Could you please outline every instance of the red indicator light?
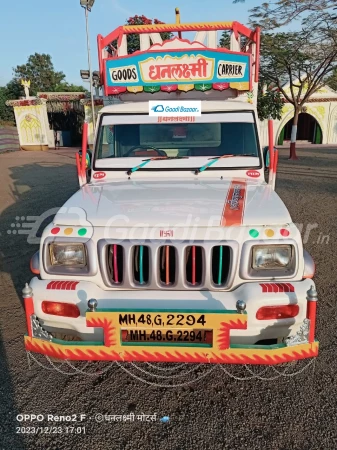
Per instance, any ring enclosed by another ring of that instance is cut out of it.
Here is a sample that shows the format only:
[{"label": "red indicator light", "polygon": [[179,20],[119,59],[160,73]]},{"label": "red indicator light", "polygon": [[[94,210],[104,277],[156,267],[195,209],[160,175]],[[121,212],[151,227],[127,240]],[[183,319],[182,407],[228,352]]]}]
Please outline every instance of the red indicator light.
[{"label": "red indicator light", "polygon": [[47,301],[43,301],[42,304],[42,311],[46,314],[54,315],[59,316],[76,318],[80,316],[80,311],[77,305],[73,304],[57,302]]},{"label": "red indicator light", "polygon": [[290,232],[289,231],[285,229],[281,229],[280,232],[280,234],[284,237],[285,237],[289,236]]},{"label": "red indicator light", "polygon": [[55,235],[59,233],[60,232],[60,228],[58,227],[56,227],[51,230],[51,234]]},{"label": "red indicator light", "polygon": [[259,320],[264,320],[283,319],[292,318],[298,315],[299,311],[299,306],[297,304],[293,305],[269,306],[261,307],[257,312],[255,317]]}]

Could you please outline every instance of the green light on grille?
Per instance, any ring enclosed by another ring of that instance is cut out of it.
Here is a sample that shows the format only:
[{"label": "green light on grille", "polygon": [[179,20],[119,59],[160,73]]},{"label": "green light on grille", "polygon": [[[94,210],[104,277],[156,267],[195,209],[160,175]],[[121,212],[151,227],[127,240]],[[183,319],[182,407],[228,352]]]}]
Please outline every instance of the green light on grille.
[{"label": "green light on grille", "polygon": [[83,228],[82,228],[78,230],[78,234],[79,236],[83,236],[87,233],[87,229]]},{"label": "green light on grille", "polygon": [[251,229],[249,232],[250,236],[253,238],[257,238],[259,236],[259,232],[255,229]]}]

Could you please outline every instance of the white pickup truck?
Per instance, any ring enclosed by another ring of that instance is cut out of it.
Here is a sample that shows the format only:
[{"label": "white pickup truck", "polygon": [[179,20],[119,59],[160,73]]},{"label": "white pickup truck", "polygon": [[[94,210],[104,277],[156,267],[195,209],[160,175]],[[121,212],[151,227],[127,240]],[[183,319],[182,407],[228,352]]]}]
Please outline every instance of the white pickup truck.
[{"label": "white pickup truck", "polygon": [[[154,25],[120,28],[105,38],[98,36],[101,79],[106,98],[118,95],[119,102],[104,107],[99,114],[94,146],[89,168],[85,167],[87,145],[85,125],[82,161],[77,159],[80,190],[69,199],[44,231],[39,252],[32,258],[31,267],[36,276],[24,290],[28,332],[25,338],[25,349],[62,359],[231,363],[236,364],[274,364],[317,356],[319,343],[314,339],[317,294],[312,280],[315,268],[312,258],[303,248],[300,233],[275,190],[277,155],[270,135],[269,176],[266,180],[265,162],[259,139],[256,109],[259,39],[259,30],[250,30],[236,22],[219,23]],[[178,37],[160,44],[160,31],[198,31],[194,42]],[[218,49],[212,46],[215,31],[224,30],[232,32],[230,49]],[[127,33],[140,32],[141,51],[127,55]],[[113,55],[103,51],[113,39],[118,39],[119,47]],[[244,50],[239,46],[242,34],[247,39]],[[190,101],[199,106],[191,114]],[[201,41],[202,36],[209,41],[207,48]]]}]

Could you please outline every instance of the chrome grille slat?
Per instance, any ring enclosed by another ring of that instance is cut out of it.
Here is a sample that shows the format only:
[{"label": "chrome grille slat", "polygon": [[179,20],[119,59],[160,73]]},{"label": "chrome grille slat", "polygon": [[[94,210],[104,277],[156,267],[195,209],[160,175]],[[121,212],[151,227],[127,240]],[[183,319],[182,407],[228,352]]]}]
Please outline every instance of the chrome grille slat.
[{"label": "chrome grille slat", "polygon": [[[196,241],[192,243],[184,241],[171,241],[167,242],[159,241],[143,241],[145,242],[129,241],[115,242],[112,240],[100,240],[98,243],[98,253],[102,276],[103,280],[107,287],[118,289],[131,289],[174,290],[178,291],[193,290],[208,290],[213,291],[229,289],[233,281],[235,269],[238,263],[239,249],[239,244],[235,241],[228,241],[224,242],[214,241]],[[186,262],[186,248],[193,245],[202,247],[203,253],[203,264],[202,283],[194,286],[187,282],[185,266]],[[220,286],[213,282],[212,269],[212,248],[221,245],[229,247],[230,251],[230,259],[228,271],[227,281]],[[106,252],[107,246],[116,243],[124,248],[123,283],[114,284],[109,277],[109,273],[106,261]],[[136,245],[143,245],[149,247],[149,279],[147,283],[141,285],[134,280],[133,275],[133,250]],[[160,248],[167,245],[175,248],[176,259],[175,264],[176,268],[175,277],[175,283],[167,285],[161,281],[159,268],[160,260]]]}]

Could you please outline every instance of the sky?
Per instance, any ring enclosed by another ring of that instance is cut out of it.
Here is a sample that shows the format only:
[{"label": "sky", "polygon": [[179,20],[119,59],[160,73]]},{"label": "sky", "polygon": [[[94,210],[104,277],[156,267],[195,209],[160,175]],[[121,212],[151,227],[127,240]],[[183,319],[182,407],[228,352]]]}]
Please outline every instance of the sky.
[{"label": "sky", "polygon": [[[13,67],[25,63],[30,55],[36,53],[46,53],[51,55],[55,70],[65,72],[67,82],[77,84],[83,84],[80,75],[80,70],[88,68],[85,26],[85,11],[80,6],[80,0],[10,0],[1,6],[0,31],[0,86],[5,85],[12,77]],[[156,18],[165,22],[173,23],[175,19],[175,7],[179,7],[182,22],[214,21],[220,20],[229,21],[235,20],[245,24],[248,22],[249,9],[260,4],[260,0],[247,0],[243,3],[233,4],[231,0],[178,0],[174,2],[155,0],[96,0],[93,8],[89,16],[89,28],[92,64],[93,70],[98,70],[98,64],[96,38],[98,34],[106,35],[119,26],[124,24],[127,18],[134,15],[144,15],[152,19]]]}]

